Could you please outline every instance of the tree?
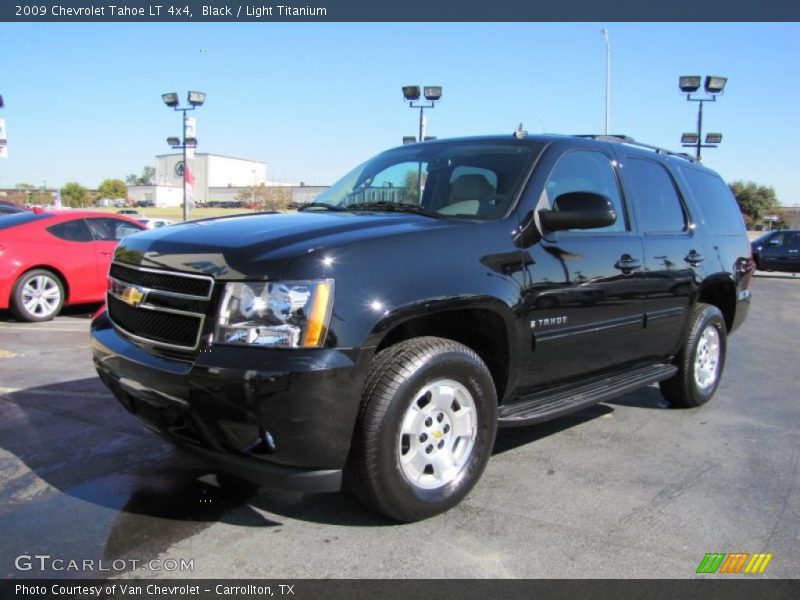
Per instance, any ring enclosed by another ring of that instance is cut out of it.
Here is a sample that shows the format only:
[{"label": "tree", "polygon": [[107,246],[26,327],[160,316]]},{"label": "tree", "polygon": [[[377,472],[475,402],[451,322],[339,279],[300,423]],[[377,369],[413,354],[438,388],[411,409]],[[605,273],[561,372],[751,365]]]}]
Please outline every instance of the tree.
[{"label": "tree", "polygon": [[141,175],[129,174],[125,179],[125,183],[132,186],[149,185],[153,184],[155,176],[155,169],[150,166],[144,166]]},{"label": "tree", "polygon": [[118,199],[125,199],[127,196],[127,188],[124,181],[117,179],[105,179],[99,187],[100,197],[113,200]]},{"label": "tree", "polygon": [[760,224],[765,216],[772,215],[777,215],[781,220],[785,220],[780,205],[773,187],[761,185],[751,181],[733,181],[729,186],[749,227]]},{"label": "tree", "polygon": [[235,200],[244,202],[249,204],[254,203],[254,208],[264,211],[280,211],[285,210],[291,207],[291,190],[285,186],[268,186],[263,183],[257,186],[244,187],[237,195]]},{"label": "tree", "polygon": [[76,182],[70,182],[60,189],[61,195],[62,205],[74,208],[77,208],[86,206],[88,202],[88,190]]},{"label": "tree", "polygon": [[16,189],[24,191],[31,191],[36,189],[36,186],[33,185],[28,183],[18,183],[15,187]]}]

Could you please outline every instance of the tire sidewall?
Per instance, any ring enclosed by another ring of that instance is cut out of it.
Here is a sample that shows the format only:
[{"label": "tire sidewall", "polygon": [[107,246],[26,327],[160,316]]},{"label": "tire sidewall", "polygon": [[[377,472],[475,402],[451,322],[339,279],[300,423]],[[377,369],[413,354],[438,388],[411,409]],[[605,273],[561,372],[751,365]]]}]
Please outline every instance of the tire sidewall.
[{"label": "tire sidewall", "polygon": [[[12,295],[12,312],[19,318],[29,322],[41,322],[51,320],[59,314],[65,303],[65,291],[64,286],[59,277],[50,271],[42,269],[35,269],[25,273],[19,278],[15,284]],[[39,316],[29,313],[22,302],[22,291],[25,285],[32,279],[42,275],[47,277],[54,281],[58,287],[60,296],[58,305],[55,311],[49,315],[45,316]]]},{"label": "tire sidewall", "polygon": [[[695,322],[692,332],[690,353],[687,359],[687,385],[697,405],[707,402],[715,393],[720,383],[724,369],[726,356],[726,328],[723,317],[719,310],[711,306],[707,306]],[[717,331],[719,340],[720,350],[715,381],[713,386],[704,391],[697,384],[695,377],[696,358],[702,334],[708,326],[713,326]]]},{"label": "tire sidewall", "polygon": [[[394,395],[384,417],[378,452],[379,471],[381,475],[381,485],[389,497],[398,499],[405,513],[417,516],[428,516],[444,511],[460,502],[472,488],[483,472],[492,449],[496,433],[496,397],[492,380],[484,366],[469,355],[452,351],[448,351],[429,357],[406,376]],[[438,379],[451,379],[463,384],[472,396],[478,418],[478,429],[469,460],[454,481],[436,489],[420,489],[408,482],[400,467],[399,456],[400,429],[404,415],[419,391],[426,385]]]}]

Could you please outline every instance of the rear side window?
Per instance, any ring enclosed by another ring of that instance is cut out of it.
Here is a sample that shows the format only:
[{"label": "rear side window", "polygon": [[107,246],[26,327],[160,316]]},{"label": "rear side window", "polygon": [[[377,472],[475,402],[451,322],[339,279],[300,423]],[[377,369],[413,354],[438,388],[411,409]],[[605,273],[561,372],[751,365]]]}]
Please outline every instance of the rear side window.
[{"label": "rear side window", "polygon": [[64,240],[78,242],[88,242],[93,240],[92,235],[86,223],[83,219],[79,219],[56,224],[47,229],[53,235]]},{"label": "rear side window", "polygon": [[679,233],[686,230],[687,222],[684,209],[671,176],[664,166],[657,162],[649,160],[630,157],[627,162],[626,169],[630,180],[633,186],[640,231],[646,234],[660,234]]},{"label": "rear side window", "polygon": [[729,188],[720,177],[712,174],[684,167],[680,167],[682,174],[689,185],[696,203],[699,207],[703,217],[704,222],[711,232],[717,234],[742,234],[745,228],[742,216],[734,197]]},{"label": "rear side window", "polygon": [[53,216],[46,213],[36,213],[28,211],[23,212],[0,215],[0,230],[1,230],[39,220],[50,218]]},{"label": "rear side window", "polygon": [[89,227],[94,238],[99,241],[118,241],[131,234],[143,230],[130,223],[121,219],[105,218],[90,218],[88,221]]}]

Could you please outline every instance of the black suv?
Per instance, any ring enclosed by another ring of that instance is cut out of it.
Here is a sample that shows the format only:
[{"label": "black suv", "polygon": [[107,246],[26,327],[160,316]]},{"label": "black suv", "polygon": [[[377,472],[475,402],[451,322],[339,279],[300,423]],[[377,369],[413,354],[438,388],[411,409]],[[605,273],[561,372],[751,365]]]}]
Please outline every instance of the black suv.
[{"label": "black suv", "polygon": [[110,271],[107,307],[92,323],[94,361],[99,374],[124,407],[166,438],[217,463],[223,470],[276,487],[317,491],[337,491],[343,483],[367,504],[397,520],[412,522],[455,506],[479,479],[490,455],[497,428],[538,423],[656,382],[674,406],[695,407],[709,400],[719,384],[726,355],[726,339],[747,317],[753,267],[743,221],[728,187],[718,175],[687,157],[615,136],[526,136],[519,131],[513,135],[433,141],[391,149],[361,164],[299,213],[237,216],[197,221],[132,235],[120,242]]},{"label": "black suv", "polygon": [[800,230],[780,230],[766,233],[751,242],[752,255],[757,268],[761,270],[800,273]]}]

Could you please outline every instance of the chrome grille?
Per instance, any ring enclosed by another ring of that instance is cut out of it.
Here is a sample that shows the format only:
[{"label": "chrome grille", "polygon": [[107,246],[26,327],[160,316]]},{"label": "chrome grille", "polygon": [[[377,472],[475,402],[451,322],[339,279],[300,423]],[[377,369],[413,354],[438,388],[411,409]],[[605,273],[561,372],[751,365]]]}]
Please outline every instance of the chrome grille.
[{"label": "chrome grille", "polygon": [[209,276],[189,274],[113,263],[109,272],[107,302],[109,318],[118,330],[132,339],[155,346],[193,352],[198,348],[206,316],[209,311],[214,279]]}]

